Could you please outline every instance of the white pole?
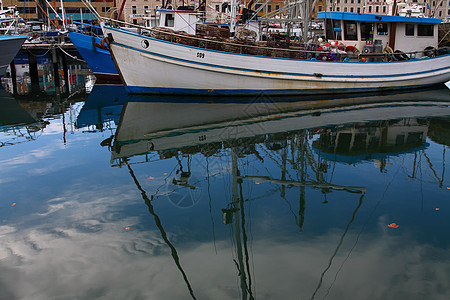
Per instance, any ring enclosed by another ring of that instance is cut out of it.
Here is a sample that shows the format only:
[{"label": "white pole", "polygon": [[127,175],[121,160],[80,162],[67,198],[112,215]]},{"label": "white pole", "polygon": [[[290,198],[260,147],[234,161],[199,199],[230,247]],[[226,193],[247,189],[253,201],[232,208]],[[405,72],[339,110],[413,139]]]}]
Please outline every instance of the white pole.
[{"label": "white pole", "polygon": [[236,0],[231,0],[231,14],[230,19],[230,33],[235,33],[236,21]]},{"label": "white pole", "polygon": [[66,23],[66,17],[63,4],[63,0],[60,0],[61,4],[62,15],[63,19],[63,26],[64,30],[66,30],[66,26],[65,21]]}]

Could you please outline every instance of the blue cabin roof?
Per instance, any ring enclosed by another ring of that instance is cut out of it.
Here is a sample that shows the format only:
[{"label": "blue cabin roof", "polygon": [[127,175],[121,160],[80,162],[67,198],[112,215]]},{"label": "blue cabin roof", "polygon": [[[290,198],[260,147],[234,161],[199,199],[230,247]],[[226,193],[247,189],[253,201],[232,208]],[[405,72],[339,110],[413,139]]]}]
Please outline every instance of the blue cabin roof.
[{"label": "blue cabin roof", "polygon": [[396,16],[386,15],[368,14],[358,13],[345,12],[331,11],[322,11],[317,13],[317,19],[325,19],[325,15],[327,19],[344,20],[350,21],[369,22],[403,23],[415,23],[438,24],[443,20],[435,18],[411,17]]}]

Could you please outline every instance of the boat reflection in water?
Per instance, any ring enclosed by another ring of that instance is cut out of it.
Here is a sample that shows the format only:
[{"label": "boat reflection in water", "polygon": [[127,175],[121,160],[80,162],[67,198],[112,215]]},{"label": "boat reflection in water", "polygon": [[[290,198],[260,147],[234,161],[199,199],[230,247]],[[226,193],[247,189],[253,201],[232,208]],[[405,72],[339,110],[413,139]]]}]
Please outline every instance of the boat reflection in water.
[{"label": "boat reflection in water", "polygon": [[[181,258],[162,223],[171,224],[171,219],[162,220],[158,215],[157,203],[170,203],[179,209],[195,208],[201,200],[208,199],[214,240],[218,230],[213,221],[215,205],[225,198],[221,210],[223,223],[230,228],[234,252],[230,258],[229,265],[238,277],[239,289],[229,293],[244,299],[278,296],[318,298],[348,299],[351,294],[351,275],[340,286],[336,281],[359,240],[370,240],[373,230],[365,229],[373,213],[363,212],[364,218],[353,232],[345,253],[341,250],[359,212],[368,200],[378,204],[368,206],[375,211],[381,201],[364,176],[370,165],[364,165],[355,172],[354,166],[372,162],[382,173],[386,173],[392,157],[414,155],[412,170],[408,180],[418,179],[418,172],[424,172],[420,155],[429,160],[425,151],[429,147],[427,137],[446,146],[450,145],[448,126],[450,114],[450,98],[447,88],[361,97],[326,99],[320,98],[276,99],[263,96],[233,103],[225,103],[230,99],[208,98],[206,102],[201,99],[129,96],[123,105],[115,134],[101,143],[111,149],[111,166],[127,168],[165,242],[170,248],[172,257],[185,283],[188,294],[194,299],[206,291],[190,281],[191,276],[198,280],[198,275],[184,271]],[[292,255],[289,251],[272,253],[273,262],[267,259],[255,245],[269,245],[267,249],[283,251],[287,249],[282,246],[298,239],[299,232],[305,241],[313,241],[315,236],[330,229],[339,230],[338,237],[328,249],[329,256],[316,264],[314,269],[295,270],[282,257]],[[157,166],[150,169],[167,168],[161,186],[146,190],[145,175],[136,173],[134,169],[144,163]],[[439,189],[443,187],[444,172],[440,178],[431,161],[428,165]],[[362,294],[364,299],[383,280],[366,284]],[[263,243],[257,236],[262,231],[272,237],[273,241]],[[396,294],[415,295],[405,290],[406,284],[401,282]],[[276,237],[281,227],[293,223],[296,229],[282,230],[284,236]],[[295,288],[300,290],[280,292],[280,282],[286,282],[284,289]],[[99,112],[108,110],[114,102],[97,108]],[[300,286],[287,284],[287,280],[301,281]],[[304,274],[303,278],[289,278],[293,274]],[[375,263],[378,272],[387,269]],[[362,275],[365,270],[358,270],[357,276],[370,278]],[[317,207],[317,199],[326,206]],[[360,236],[364,230],[369,231],[366,236]],[[431,291],[431,298],[440,293]],[[253,217],[258,219],[257,224],[251,222]],[[271,264],[283,264],[277,269]],[[204,266],[197,267],[202,270],[209,269]],[[98,122],[103,120],[101,112]]]}]

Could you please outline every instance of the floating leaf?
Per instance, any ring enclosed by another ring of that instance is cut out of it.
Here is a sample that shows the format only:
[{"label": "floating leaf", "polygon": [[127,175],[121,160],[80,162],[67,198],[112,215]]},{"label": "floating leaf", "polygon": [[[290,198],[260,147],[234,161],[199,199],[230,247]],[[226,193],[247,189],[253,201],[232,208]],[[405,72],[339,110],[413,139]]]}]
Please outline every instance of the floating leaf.
[{"label": "floating leaf", "polygon": [[11,206],[15,206],[16,204],[17,203],[12,203]]},{"label": "floating leaf", "polygon": [[434,209],[437,211],[439,211],[441,209],[437,207],[437,208]]},{"label": "floating leaf", "polygon": [[388,225],[388,227],[393,228],[397,228],[400,226],[395,223],[392,223]]},{"label": "floating leaf", "polygon": [[255,182],[255,184],[259,185],[261,183],[259,182]]},{"label": "floating leaf", "polygon": [[154,177],[152,176],[150,176],[146,179],[154,179]]},{"label": "floating leaf", "polygon": [[163,173],[163,175],[167,175],[167,173]]},{"label": "floating leaf", "polygon": [[130,227],[125,227],[125,230],[130,230]]}]

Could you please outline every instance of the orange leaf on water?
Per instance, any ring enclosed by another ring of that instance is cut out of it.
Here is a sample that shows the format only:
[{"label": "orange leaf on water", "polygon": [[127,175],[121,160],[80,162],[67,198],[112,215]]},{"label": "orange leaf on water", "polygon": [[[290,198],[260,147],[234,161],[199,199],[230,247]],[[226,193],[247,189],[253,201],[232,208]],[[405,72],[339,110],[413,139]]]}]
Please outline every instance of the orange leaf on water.
[{"label": "orange leaf on water", "polygon": [[152,176],[150,176],[146,179],[154,179],[154,177]]},{"label": "orange leaf on water", "polygon": [[397,228],[400,226],[395,223],[392,223],[388,225],[388,227],[393,228]]},{"label": "orange leaf on water", "polygon": [[440,210],[440,208],[435,208],[436,211]]},{"label": "orange leaf on water", "polygon": [[125,230],[130,230],[130,227],[125,227]]},{"label": "orange leaf on water", "polygon": [[12,203],[11,206],[15,206],[16,204],[17,203]]}]

